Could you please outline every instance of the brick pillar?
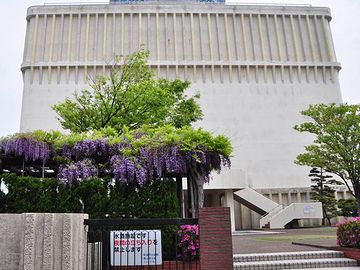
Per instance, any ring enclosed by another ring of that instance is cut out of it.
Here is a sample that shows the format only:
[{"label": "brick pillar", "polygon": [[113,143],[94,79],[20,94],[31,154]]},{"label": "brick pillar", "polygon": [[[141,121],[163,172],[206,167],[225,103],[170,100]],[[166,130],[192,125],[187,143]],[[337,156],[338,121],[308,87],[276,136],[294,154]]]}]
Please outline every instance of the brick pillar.
[{"label": "brick pillar", "polygon": [[231,229],[230,208],[226,207],[210,207],[208,208],[201,208],[199,211],[200,243],[200,262],[201,270],[233,270],[233,260],[232,237]]}]

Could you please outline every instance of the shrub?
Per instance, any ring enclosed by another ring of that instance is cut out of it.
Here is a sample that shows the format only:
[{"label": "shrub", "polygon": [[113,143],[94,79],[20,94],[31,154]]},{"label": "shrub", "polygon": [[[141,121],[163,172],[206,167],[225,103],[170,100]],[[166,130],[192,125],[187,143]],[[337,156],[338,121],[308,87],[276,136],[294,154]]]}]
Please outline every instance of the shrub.
[{"label": "shrub", "polygon": [[360,248],[360,217],[356,217],[354,218],[348,219],[344,221],[337,224],[337,244],[344,247],[351,247]]},{"label": "shrub", "polygon": [[147,182],[144,186],[140,187],[137,183],[122,183],[118,181],[112,184],[112,178],[92,178],[79,182],[75,182],[70,185],[54,178],[46,178],[42,179],[28,176],[23,177],[12,174],[2,174],[0,178],[2,182],[8,188],[8,193],[4,194],[0,189],[0,212],[14,213],[37,212],[60,213],[88,213],[91,218],[103,218],[107,215],[114,218],[156,218],[171,218],[178,217],[179,210],[179,206],[176,193],[176,183],[171,179],[158,179]]},{"label": "shrub", "polygon": [[339,214],[340,216],[349,217],[355,217],[358,215],[357,202],[355,199],[351,199],[343,200],[345,199],[340,199],[338,202],[338,208],[340,209]]},{"label": "shrub", "polygon": [[198,225],[182,225],[179,230],[178,233],[179,241],[178,246],[180,250],[178,257],[179,258],[183,260],[190,260],[197,259],[199,256],[200,247],[199,244],[199,229]]}]

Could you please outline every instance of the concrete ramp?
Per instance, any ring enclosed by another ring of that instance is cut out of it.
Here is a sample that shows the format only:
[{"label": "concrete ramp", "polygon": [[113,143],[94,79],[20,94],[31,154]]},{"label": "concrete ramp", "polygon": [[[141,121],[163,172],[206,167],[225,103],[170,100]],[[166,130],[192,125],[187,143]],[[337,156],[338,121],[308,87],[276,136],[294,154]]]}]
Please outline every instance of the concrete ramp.
[{"label": "concrete ramp", "polygon": [[245,206],[261,215],[260,224],[260,228],[267,228],[276,229],[283,228],[289,223],[293,220],[300,219],[319,219],[323,217],[322,206],[321,202],[297,203],[293,203],[285,207],[271,200],[260,193],[253,189],[248,187],[238,191],[234,192],[234,199]]},{"label": "concrete ramp", "polygon": [[323,218],[322,203],[318,202],[310,202],[308,203],[293,203],[283,209],[271,217],[269,223],[270,221],[269,227],[273,229],[282,228],[291,221],[295,219],[319,219]]},{"label": "concrete ramp", "polygon": [[279,206],[279,204],[269,199],[253,189],[248,187],[238,191],[234,192],[234,199],[245,206],[261,215],[265,215],[271,211],[275,208]]}]

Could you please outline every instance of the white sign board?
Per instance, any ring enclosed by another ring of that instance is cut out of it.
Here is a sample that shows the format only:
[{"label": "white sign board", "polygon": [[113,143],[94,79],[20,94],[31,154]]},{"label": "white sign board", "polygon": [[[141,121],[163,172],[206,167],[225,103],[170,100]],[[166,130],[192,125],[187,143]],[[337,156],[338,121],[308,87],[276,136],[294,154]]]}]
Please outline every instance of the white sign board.
[{"label": "white sign board", "polygon": [[314,206],[310,205],[307,205],[303,207],[303,213],[306,214],[311,214],[315,212],[315,210]]},{"label": "white sign board", "polygon": [[162,255],[161,234],[161,230],[139,230],[133,231],[128,230],[124,231],[110,231],[110,260],[111,266],[126,266],[149,265],[162,265]]}]

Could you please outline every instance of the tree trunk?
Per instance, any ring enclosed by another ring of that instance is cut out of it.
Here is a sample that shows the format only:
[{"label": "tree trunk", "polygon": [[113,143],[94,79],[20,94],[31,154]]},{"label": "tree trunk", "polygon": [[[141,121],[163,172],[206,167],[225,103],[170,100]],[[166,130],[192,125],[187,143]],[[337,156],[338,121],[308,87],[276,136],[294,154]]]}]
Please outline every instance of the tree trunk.
[{"label": "tree trunk", "polygon": [[353,182],[353,186],[356,202],[357,200],[358,216],[360,216],[360,183],[356,183],[354,184]]},{"label": "tree trunk", "polygon": [[190,218],[194,218],[195,216],[195,205],[194,194],[193,189],[192,178],[190,174],[188,174],[187,179],[187,185],[188,203],[188,217]]},{"label": "tree trunk", "polygon": [[357,208],[358,216],[360,216],[360,197],[358,196],[356,196],[357,204],[357,206],[358,210]]},{"label": "tree trunk", "polygon": [[188,177],[190,181],[188,189],[189,189],[191,185],[191,193],[193,197],[194,206],[195,210],[193,217],[198,217],[198,209],[203,207],[204,199],[204,195],[203,184],[201,181],[200,176],[196,169],[192,166],[191,167],[188,173]]},{"label": "tree trunk", "polygon": [[182,177],[176,177],[177,189],[177,194],[179,206],[179,217],[181,218],[185,218],[184,213],[184,201],[183,192]]}]

